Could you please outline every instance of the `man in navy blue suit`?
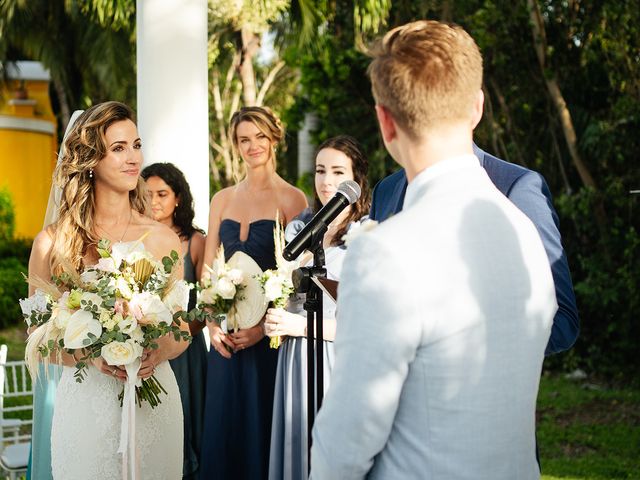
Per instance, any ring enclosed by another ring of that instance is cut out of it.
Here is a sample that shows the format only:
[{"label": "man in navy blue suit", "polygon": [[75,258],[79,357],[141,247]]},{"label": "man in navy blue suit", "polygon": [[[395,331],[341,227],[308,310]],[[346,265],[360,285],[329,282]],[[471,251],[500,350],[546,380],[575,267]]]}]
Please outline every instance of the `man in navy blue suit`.
[{"label": "man in navy blue suit", "polygon": [[[558,216],[552,204],[550,191],[543,177],[538,173],[520,166],[506,162],[485,152],[474,144],[474,152],[495,186],[521,210],[532,222],[538,230],[549,260],[555,286],[558,309],[553,321],[552,329],[545,355],[561,352],[569,349],[574,344],[579,332],[579,320],[573,286],[566,256],[561,241],[561,237],[558,227]],[[402,169],[380,181],[374,188],[370,216],[372,220],[383,221],[402,209],[407,185],[406,173]]]}]

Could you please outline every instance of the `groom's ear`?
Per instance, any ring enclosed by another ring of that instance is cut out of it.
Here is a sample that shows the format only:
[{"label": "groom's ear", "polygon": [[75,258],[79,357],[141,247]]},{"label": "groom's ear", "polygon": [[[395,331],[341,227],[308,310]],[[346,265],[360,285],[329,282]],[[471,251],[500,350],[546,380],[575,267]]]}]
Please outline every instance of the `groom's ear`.
[{"label": "groom's ear", "polygon": [[397,129],[395,121],[391,113],[385,106],[376,104],[375,108],[377,117],[379,123],[382,136],[385,144],[388,144],[394,140],[397,136]]}]

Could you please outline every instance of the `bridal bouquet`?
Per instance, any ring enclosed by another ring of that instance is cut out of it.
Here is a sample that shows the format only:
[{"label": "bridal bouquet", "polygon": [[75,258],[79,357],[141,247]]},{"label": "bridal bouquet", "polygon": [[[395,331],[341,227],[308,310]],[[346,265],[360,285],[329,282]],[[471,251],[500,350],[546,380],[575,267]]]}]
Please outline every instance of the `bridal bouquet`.
[{"label": "bridal bouquet", "polygon": [[221,244],[211,267],[205,265],[206,270],[202,276],[201,286],[199,290],[197,309],[201,312],[201,320],[214,320],[221,325],[226,334],[226,322],[223,324],[235,301],[241,299],[241,293],[244,288],[244,275],[242,270],[238,268],[232,268],[225,260],[224,248]]},{"label": "bridal bouquet", "polygon": [[30,298],[19,300],[23,315],[30,328],[35,328],[28,340],[26,355],[31,372],[37,372],[37,362],[41,360],[46,363],[50,355],[65,351],[77,358],[75,377],[77,382],[83,382],[90,360],[102,356],[108,365],[125,367],[131,382],[135,381],[136,402],[140,407],[144,400],[153,408],[161,402],[159,393],[166,391],[153,375],[144,381],[136,378],[145,349],[158,349],[157,339],[171,333],[176,340],[189,340],[189,335],[179,329],[179,314],[174,317],[174,313],[185,309],[188,301],[189,286],[184,280],[175,278],[174,267],[180,259],[174,250],[160,262],[154,259],[140,241],[114,244],[111,250],[109,240],[100,240],[97,251],[101,257],[96,265],[86,268],[80,275],[66,272],[54,279],[55,286],[41,282],[37,291]]},{"label": "bridal bouquet", "polygon": [[[264,292],[266,301],[272,303],[275,308],[285,308],[288,302],[289,298],[295,291],[292,281],[292,273],[298,266],[297,261],[286,261],[283,256],[283,251],[285,247],[285,239],[281,224],[276,216],[276,226],[274,229],[274,241],[275,249],[276,269],[267,270],[258,276],[258,280]],[[275,336],[270,338],[270,347],[277,349],[281,344],[281,336]]]}]

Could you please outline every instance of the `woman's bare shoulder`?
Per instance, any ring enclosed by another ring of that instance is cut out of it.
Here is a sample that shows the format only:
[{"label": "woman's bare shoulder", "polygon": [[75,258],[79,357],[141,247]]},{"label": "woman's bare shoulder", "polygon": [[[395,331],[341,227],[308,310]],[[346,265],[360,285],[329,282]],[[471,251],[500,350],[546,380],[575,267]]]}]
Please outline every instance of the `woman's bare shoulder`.
[{"label": "woman's bare shoulder", "polygon": [[43,257],[50,252],[54,242],[55,228],[53,225],[50,225],[44,229],[37,234],[34,238],[32,246],[32,253],[38,253]]},{"label": "woman's bare shoulder", "polygon": [[306,196],[300,189],[290,184],[283,180],[280,189],[280,195],[284,203],[279,207],[285,212],[286,221],[288,222],[303,210],[308,207],[308,204]]},{"label": "woman's bare shoulder", "polygon": [[203,248],[206,240],[206,235],[198,231],[195,231],[192,236],[191,239],[192,244],[194,248]]},{"label": "woman's bare shoulder", "polygon": [[140,238],[142,238],[145,246],[155,257],[160,258],[169,255],[172,250],[180,253],[180,241],[178,235],[168,226],[143,215],[139,214],[135,221],[137,229],[141,232]]},{"label": "woman's bare shoulder", "polygon": [[211,200],[211,206],[214,206],[214,204],[222,204],[226,203],[235,191],[237,185],[233,185],[221,189],[216,192],[213,196]]}]

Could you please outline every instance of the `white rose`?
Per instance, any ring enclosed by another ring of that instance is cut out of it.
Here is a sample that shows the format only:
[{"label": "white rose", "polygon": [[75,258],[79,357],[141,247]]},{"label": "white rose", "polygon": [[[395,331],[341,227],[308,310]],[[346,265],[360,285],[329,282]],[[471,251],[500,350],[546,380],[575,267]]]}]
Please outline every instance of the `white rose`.
[{"label": "white rose", "polygon": [[[100,337],[102,332],[102,326],[100,322],[94,319],[92,314],[84,310],[79,310],[72,314],[68,320],[64,336],[64,347],[70,349],[86,347],[92,344],[98,338],[91,339],[89,333],[96,337]],[[84,340],[88,340],[87,344]]]},{"label": "white rose", "polygon": [[54,323],[54,326],[60,330],[65,330],[68,324],[72,314],[69,310],[63,307],[59,307],[54,308],[52,312],[52,319]]},{"label": "white rose", "polygon": [[213,287],[209,287],[201,290],[198,295],[198,303],[203,304],[213,304],[215,300],[216,295],[215,290]]},{"label": "white rose", "polygon": [[89,301],[96,305],[100,307],[102,306],[103,300],[100,296],[94,293],[90,292],[83,292],[80,298],[81,303],[82,302],[89,302]]},{"label": "white rose", "polygon": [[130,340],[123,342],[112,342],[103,346],[101,350],[101,355],[109,365],[127,365],[133,362],[137,359],[140,358],[143,352],[143,349],[137,342]]},{"label": "white rose", "polygon": [[235,285],[239,285],[243,280],[243,274],[242,270],[233,268],[229,270],[226,275],[229,280]]},{"label": "white rose", "polygon": [[167,324],[171,324],[173,320],[173,315],[159,297],[149,292],[141,292],[143,293],[134,294],[129,304],[130,311],[142,326],[147,324],[157,325],[163,322]]},{"label": "white rose", "polygon": [[170,311],[174,312],[186,310],[188,306],[190,287],[188,283],[183,280],[175,282],[170,291],[165,296],[163,300],[165,304]]},{"label": "white rose", "polygon": [[228,299],[229,300],[233,299],[236,293],[236,287],[231,280],[225,277],[218,278],[215,288],[215,290],[218,295],[224,299]]},{"label": "white rose", "polygon": [[283,284],[285,279],[281,276],[276,274],[277,275],[271,275],[267,280],[264,285],[265,296],[268,301],[273,301],[277,298],[282,296]]}]

